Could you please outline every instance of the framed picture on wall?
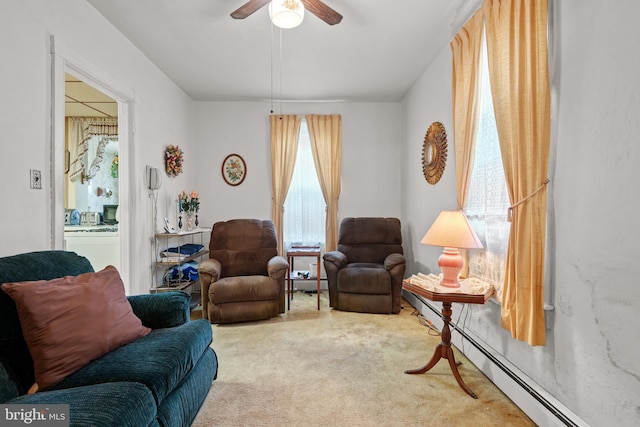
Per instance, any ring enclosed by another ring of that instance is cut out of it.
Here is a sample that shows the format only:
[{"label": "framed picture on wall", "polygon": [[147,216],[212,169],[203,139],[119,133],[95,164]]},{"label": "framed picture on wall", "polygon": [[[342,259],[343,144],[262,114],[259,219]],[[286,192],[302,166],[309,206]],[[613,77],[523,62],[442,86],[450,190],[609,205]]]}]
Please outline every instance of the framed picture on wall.
[{"label": "framed picture on wall", "polygon": [[229,154],[224,160],[222,164],[222,174],[223,178],[227,184],[234,186],[241,184],[244,180],[246,176],[247,171],[245,161],[240,155],[236,154]]}]

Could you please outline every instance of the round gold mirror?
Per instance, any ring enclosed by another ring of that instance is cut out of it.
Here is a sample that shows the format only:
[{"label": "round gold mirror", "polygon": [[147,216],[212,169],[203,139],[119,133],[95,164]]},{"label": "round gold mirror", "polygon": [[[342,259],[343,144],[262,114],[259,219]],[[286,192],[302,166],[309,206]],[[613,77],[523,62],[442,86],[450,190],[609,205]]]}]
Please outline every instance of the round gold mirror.
[{"label": "round gold mirror", "polygon": [[447,140],[445,128],[440,122],[434,122],[429,127],[425,136],[422,153],[422,157],[423,173],[427,181],[431,184],[436,184],[442,176],[446,165],[447,153]]}]

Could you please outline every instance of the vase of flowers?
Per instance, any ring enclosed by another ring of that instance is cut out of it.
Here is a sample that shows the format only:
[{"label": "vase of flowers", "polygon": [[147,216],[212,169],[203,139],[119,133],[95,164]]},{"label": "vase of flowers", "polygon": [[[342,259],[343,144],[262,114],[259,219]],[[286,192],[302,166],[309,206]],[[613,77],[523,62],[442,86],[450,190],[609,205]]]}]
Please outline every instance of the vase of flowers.
[{"label": "vase of flowers", "polygon": [[[197,214],[199,210],[199,196],[197,192],[193,191],[190,194],[183,190],[181,194],[178,195],[179,209],[179,215],[184,213],[185,219],[184,227],[186,231],[190,231],[197,227]],[[196,218],[195,223],[194,222],[194,217]]]},{"label": "vase of flowers", "polygon": [[193,214],[194,213],[186,211],[188,212],[185,212],[185,223],[184,223],[186,232],[187,231],[191,231],[194,229],[193,220]]}]

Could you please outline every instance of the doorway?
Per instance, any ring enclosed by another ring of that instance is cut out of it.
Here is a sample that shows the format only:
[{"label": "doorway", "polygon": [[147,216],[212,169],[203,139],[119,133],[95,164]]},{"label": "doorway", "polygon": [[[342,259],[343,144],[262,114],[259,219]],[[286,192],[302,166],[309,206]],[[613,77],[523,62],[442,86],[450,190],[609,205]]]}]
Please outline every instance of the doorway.
[{"label": "doorway", "polygon": [[[107,251],[109,257],[117,260],[121,277],[125,285],[125,289],[129,294],[132,263],[130,261],[132,241],[130,230],[134,221],[131,206],[135,196],[133,188],[131,170],[133,152],[132,117],[131,108],[134,98],[134,91],[119,84],[115,84],[103,75],[100,69],[82,60],[78,55],[51,37],[51,43],[52,124],[51,165],[51,249],[65,250],[67,244],[65,233],[65,220],[73,209],[69,202],[72,192],[66,187],[68,168],[72,159],[66,160],[66,77],[77,80],[116,104],[109,104],[112,108],[117,106],[117,149],[118,153],[117,180],[117,188],[111,184],[113,188],[93,182],[91,189],[86,189],[87,198],[103,199],[101,203],[86,201],[85,222],[91,226],[98,221],[103,226],[111,226],[115,224],[104,224],[105,206],[109,212],[109,218],[115,218],[114,203],[108,203],[106,195],[110,192],[112,197],[117,193],[117,239],[111,250]],[[98,270],[105,261],[95,261],[94,269]],[[101,164],[100,169],[111,170],[111,165]],[[83,252],[86,248],[80,249],[67,247]],[[109,141],[106,146],[113,143]]]},{"label": "doorway", "polygon": [[65,73],[65,168],[64,191],[65,222],[64,227],[64,249],[75,252],[89,259],[94,269],[98,271],[109,265],[113,265],[120,271],[120,256],[119,213],[119,160],[118,121],[118,104],[116,100],[71,74]]}]

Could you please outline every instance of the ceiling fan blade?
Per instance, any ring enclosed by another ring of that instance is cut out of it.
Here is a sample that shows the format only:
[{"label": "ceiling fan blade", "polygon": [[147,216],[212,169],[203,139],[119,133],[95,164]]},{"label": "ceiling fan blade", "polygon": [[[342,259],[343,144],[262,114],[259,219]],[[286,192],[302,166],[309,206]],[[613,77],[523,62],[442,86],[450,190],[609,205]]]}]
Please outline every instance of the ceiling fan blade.
[{"label": "ceiling fan blade", "polygon": [[265,5],[271,1],[269,0],[249,0],[249,1],[233,12],[231,15],[234,19],[243,19],[249,16]]},{"label": "ceiling fan blade", "polygon": [[342,19],[342,15],[337,12],[328,6],[320,0],[301,0],[304,6],[308,11],[312,13],[325,22],[330,25],[334,25],[340,23]]}]

